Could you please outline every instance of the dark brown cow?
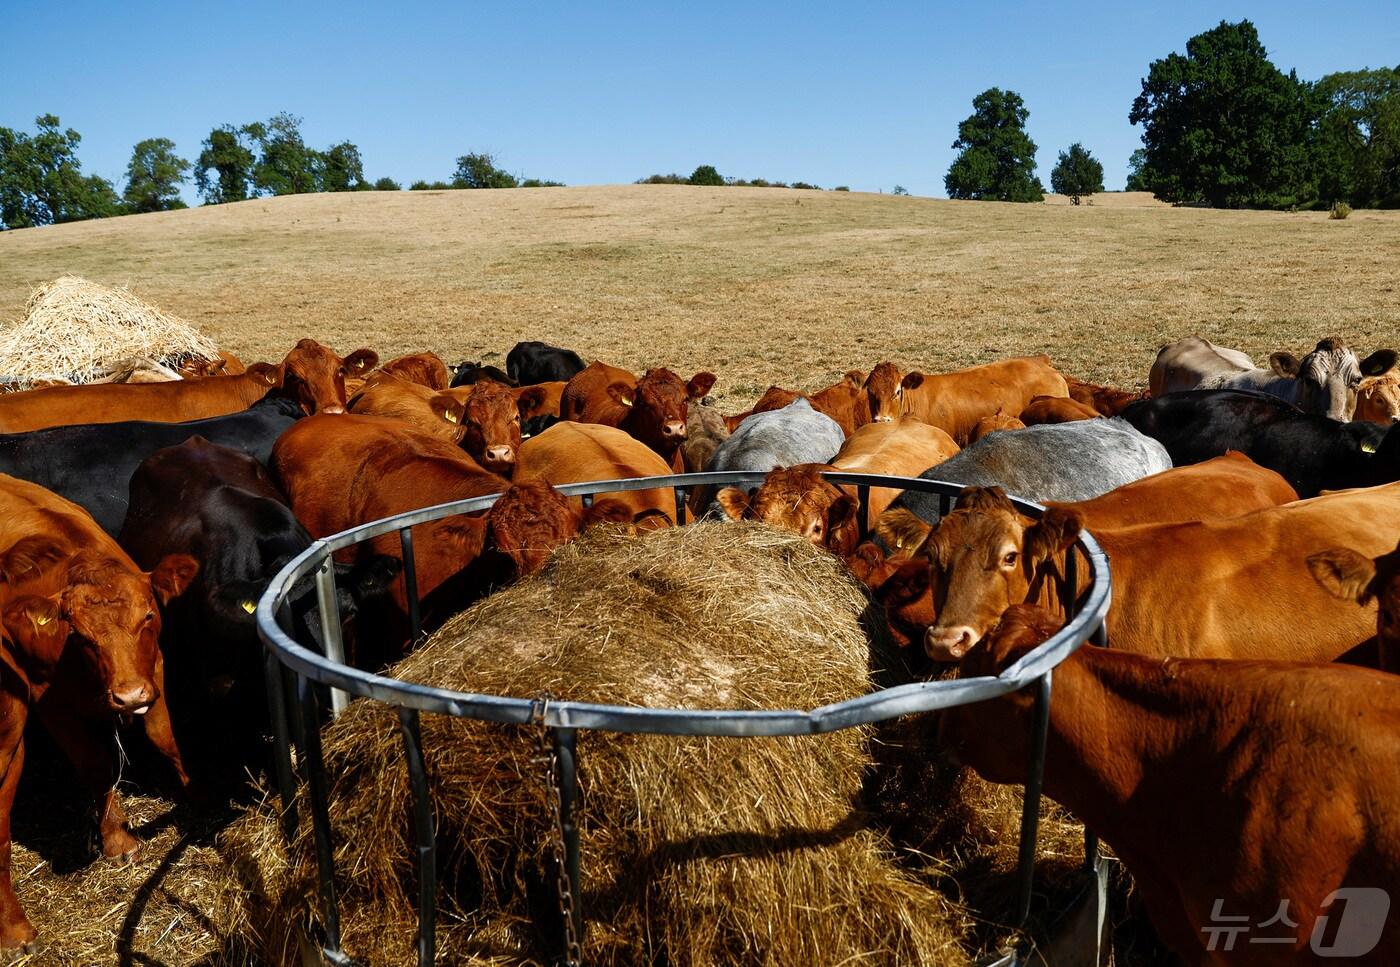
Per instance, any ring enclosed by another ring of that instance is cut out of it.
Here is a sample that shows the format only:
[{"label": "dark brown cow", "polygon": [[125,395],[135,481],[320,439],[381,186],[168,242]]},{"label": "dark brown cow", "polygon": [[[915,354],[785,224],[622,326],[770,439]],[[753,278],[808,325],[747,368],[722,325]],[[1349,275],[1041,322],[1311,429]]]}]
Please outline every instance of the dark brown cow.
[{"label": "dark brown cow", "polygon": [[198,564],[186,555],[167,555],[148,573],[142,573],[120,547],[80,508],[35,485],[0,474],[0,712],[0,895],[0,948],[28,948],[37,937],[13,890],[10,867],[10,816],[25,757],[24,729],[29,713],[35,713],[73,765],[83,786],[97,799],[102,855],[127,861],[139,850],[114,786],[120,764],[111,738],[116,716],[139,716],[150,741],[170,764],[183,787],[190,785],[171,726],[164,693],[164,663],[158,644],[161,625],[160,606],[183,592],[197,572]]},{"label": "dark brown cow", "polygon": [[1102,415],[1091,406],[1066,397],[1037,396],[1020,412],[1019,419],[1026,426],[1063,423],[1098,418]]},{"label": "dark brown cow", "polygon": [[1019,357],[950,373],[935,375],[911,372],[904,376],[893,391],[889,390],[890,377],[898,372],[890,363],[878,365],[866,382],[872,413],[878,418],[892,418],[899,412],[910,414],[930,425],[943,429],[962,447],[970,442],[972,432],[982,418],[997,413],[1019,413],[1037,396],[1068,397],[1066,381],[1052,366],[1048,357]]},{"label": "dark brown cow", "polygon": [[565,420],[620,428],[655,451],[677,472],[685,470],[680,448],[685,439],[688,405],[707,395],[717,378],[711,373],[699,372],[687,384],[668,369],[654,367],[639,379],[627,371],[595,362],[571,379],[561,395],[560,415]]},{"label": "dark brown cow", "polygon": [[12,433],[57,426],[132,421],[181,422],[218,416],[245,409],[272,391],[298,401],[306,413],[344,413],[346,404],[345,379],[374,367],[378,355],[364,348],[344,358],[314,340],[304,339],[276,366],[255,362],[244,374],[145,384],[99,384],[57,387],[0,395],[0,432]]},{"label": "dark brown cow", "polygon": [[[1400,867],[1400,678],[1349,666],[1285,662],[1152,658],[1085,645],[1055,669],[1043,789],[1109,843],[1128,870],[1158,934],[1186,963],[1256,967],[1333,962],[1381,967],[1400,963],[1400,920],[1391,907]],[[1031,699],[1025,692],[943,712],[941,735],[956,757],[993,782],[1022,783],[1028,766]],[[1043,610],[1022,604],[1008,611],[987,641],[962,660],[963,677],[995,675],[1055,632],[1058,622]],[[1349,957],[1342,955],[1345,932],[1355,941]]]},{"label": "dark brown cow", "polygon": [[529,385],[513,389],[522,422],[540,416],[559,416],[563,391],[567,383],[556,381]]},{"label": "dark brown cow", "polygon": [[1134,393],[1096,384],[1085,382],[1069,376],[1065,376],[1070,398],[1091,407],[1101,415],[1111,417],[1119,415],[1129,404],[1148,397],[1147,390]]}]

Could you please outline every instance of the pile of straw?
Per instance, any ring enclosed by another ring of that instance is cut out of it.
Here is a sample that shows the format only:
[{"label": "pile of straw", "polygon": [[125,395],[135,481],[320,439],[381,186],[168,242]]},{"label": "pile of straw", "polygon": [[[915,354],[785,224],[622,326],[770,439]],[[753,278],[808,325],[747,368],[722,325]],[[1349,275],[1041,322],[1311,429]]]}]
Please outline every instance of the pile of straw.
[{"label": "pile of straw", "polygon": [[64,276],[37,288],[28,301],[24,321],[0,331],[0,379],[28,386],[41,382],[89,383],[120,369],[132,369],[132,360],[148,360],[172,368],[188,358],[218,359],[217,345],[186,322],[139,299],[123,288],[106,286],[74,276]]},{"label": "pile of straw", "polygon": [[[871,761],[869,730],[848,730],[826,736],[770,739],[704,739],[584,733],[579,742],[586,962],[610,964],[963,964],[969,960],[959,942],[971,924],[965,911],[897,865],[891,844],[860,803]],[[392,672],[403,679],[471,691],[662,707],[773,709],[812,707],[859,695],[870,688],[871,646],[862,622],[869,602],[836,561],[796,537],[749,524],[700,524],[633,537],[603,528],[558,551],[543,572],[461,614]],[[535,914],[551,917],[555,899],[543,873],[552,831],[541,785],[535,731],[425,715],[422,736],[436,808],[441,867],[439,960],[452,963],[545,962],[555,953]],[[383,705],[357,702],[324,733],[344,940],[357,963],[394,964],[410,961],[414,941],[416,884],[407,774],[395,715]],[[288,853],[272,813],[265,809],[229,828],[220,845],[240,858],[247,896],[238,928],[271,964],[293,961],[302,929],[317,918],[314,857],[308,822]]]}]

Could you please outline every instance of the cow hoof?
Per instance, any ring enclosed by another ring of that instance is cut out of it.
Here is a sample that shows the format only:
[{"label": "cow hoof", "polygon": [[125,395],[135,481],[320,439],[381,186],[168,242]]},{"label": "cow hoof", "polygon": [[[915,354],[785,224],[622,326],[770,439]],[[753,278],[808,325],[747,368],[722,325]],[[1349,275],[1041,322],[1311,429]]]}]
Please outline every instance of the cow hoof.
[{"label": "cow hoof", "polygon": [[0,955],[8,962],[12,962],[21,958],[39,953],[42,948],[42,944],[37,937],[32,937],[26,940],[7,940],[0,944]]}]

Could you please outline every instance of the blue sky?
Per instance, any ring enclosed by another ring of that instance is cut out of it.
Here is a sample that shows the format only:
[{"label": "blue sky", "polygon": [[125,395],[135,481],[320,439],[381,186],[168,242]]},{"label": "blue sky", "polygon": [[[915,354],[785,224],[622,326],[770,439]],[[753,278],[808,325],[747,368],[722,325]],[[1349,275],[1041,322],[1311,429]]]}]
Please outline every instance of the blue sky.
[{"label": "blue sky", "polygon": [[577,184],[620,183],[710,162],[726,175],[808,181],[874,191],[902,184],[915,194],[941,195],[957,127],[977,92],[994,85],[1017,90],[1030,108],[1029,131],[1039,147],[1039,174],[1046,183],[1057,152],[1078,139],[1105,163],[1107,188],[1120,188],[1140,133],[1126,119],[1149,63],[1222,20],[1253,19],[1275,63],[1310,79],[1337,70],[1400,64],[1400,2],[1110,3],[712,3],[668,4],[276,3],[259,0],[229,4],[0,0],[0,125],[30,129],[35,115],[50,111],[81,133],[84,170],[121,182],[133,143],[146,137],[167,136],[192,160],[212,126],[267,118],[282,109],[303,116],[306,141],[319,148],[347,138],[360,146],[368,177],[447,179],[457,154],[488,150],[510,171]]}]

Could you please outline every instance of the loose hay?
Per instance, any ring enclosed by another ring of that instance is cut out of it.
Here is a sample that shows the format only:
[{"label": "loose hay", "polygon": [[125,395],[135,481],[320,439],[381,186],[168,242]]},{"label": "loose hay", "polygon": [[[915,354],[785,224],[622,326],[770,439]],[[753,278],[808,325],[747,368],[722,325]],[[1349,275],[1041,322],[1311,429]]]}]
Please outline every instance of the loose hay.
[{"label": "loose hay", "polygon": [[[869,767],[869,729],[852,729],[824,736],[752,739],[673,738],[586,732],[581,738],[583,907],[589,920],[583,955],[589,963],[754,964],[830,963],[957,964],[969,962],[959,943],[970,922],[964,912],[895,863],[891,845],[859,804]],[[531,697],[547,689],[562,699],[660,707],[775,709],[811,707],[859,695],[869,689],[870,644],[860,622],[868,600],[835,561],[799,539],[754,525],[702,524],[635,537],[602,530],[560,550],[543,572],[461,614],[393,671],[401,679],[490,694]],[[555,902],[544,873],[550,832],[532,731],[425,715],[421,734],[436,808],[442,884],[439,958],[451,963],[518,963],[544,961],[554,953],[531,913],[549,917]],[[324,734],[344,940],[349,953],[371,964],[406,963],[413,951],[416,888],[406,771],[395,713],[382,705],[356,701]],[[268,961],[291,960],[298,926],[314,918],[314,857],[306,822],[287,863],[275,820],[266,810],[231,827],[222,843],[233,853],[258,860],[244,875],[252,897],[242,912]]]},{"label": "loose hay", "polygon": [[28,300],[23,321],[0,331],[0,378],[27,386],[41,381],[90,382],[123,366],[130,370],[132,360],[148,360],[172,367],[189,358],[217,359],[218,348],[213,341],[182,320],[139,299],[123,288],[106,286],[74,276],[63,276],[36,289]]}]

